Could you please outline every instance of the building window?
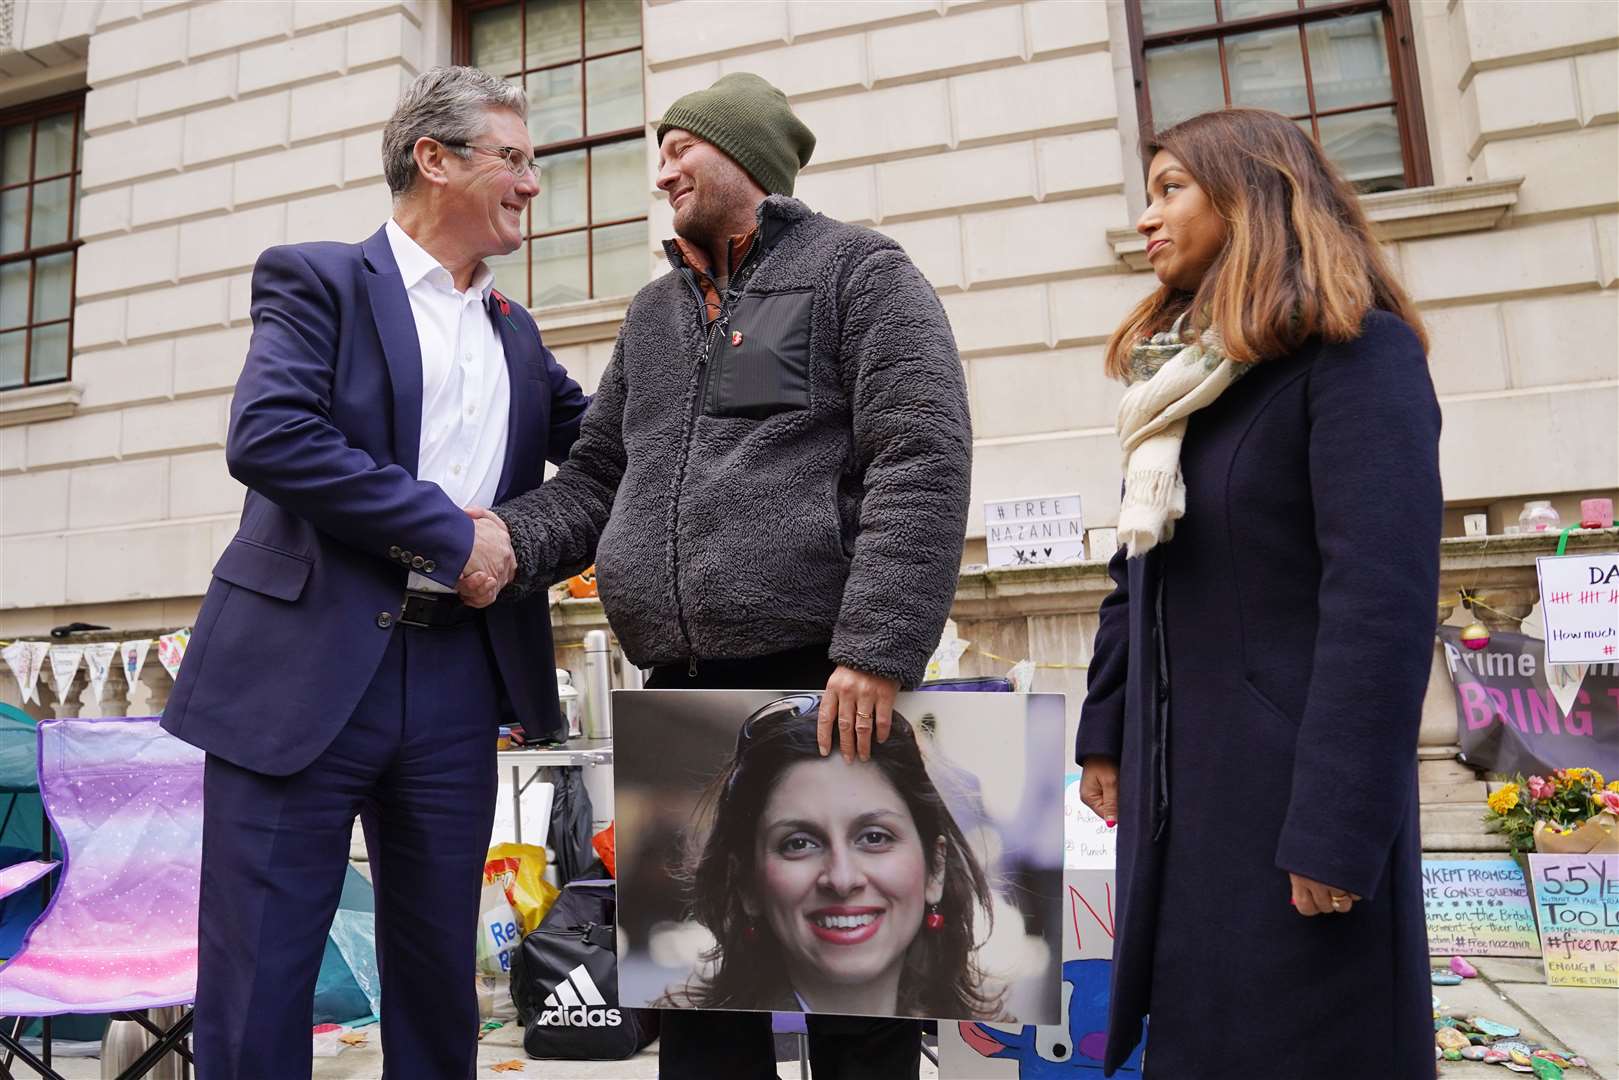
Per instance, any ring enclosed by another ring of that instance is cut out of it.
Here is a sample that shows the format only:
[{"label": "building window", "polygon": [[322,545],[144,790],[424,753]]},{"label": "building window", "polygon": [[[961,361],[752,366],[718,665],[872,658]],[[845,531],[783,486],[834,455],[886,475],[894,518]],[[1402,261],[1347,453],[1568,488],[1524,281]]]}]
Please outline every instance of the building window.
[{"label": "building window", "polygon": [[456,59],[524,86],[529,102],[528,121],[535,159],[542,164],[541,191],[528,207],[525,244],[514,254],[490,261],[500,288],[535,308],[632,293],[646,282],[649,270],[647,154],[643,97],[640,0],[466,0],[456,7],[455,50]]},{"label": "building window", "polygon": [[1251,106],[1286,114],[1316,140],[1362,194],[1431,183],[1407,0],[1132,0],[1127,5],[1138,106],[1144,129],[1161,131],[1193,115],[1225,106]]},{"label": "building window", "polygon": [[0,111],[0,390],[65,381],[70,373],[73,300],[78,230],[76,213],[82,144],[82,93]]}]

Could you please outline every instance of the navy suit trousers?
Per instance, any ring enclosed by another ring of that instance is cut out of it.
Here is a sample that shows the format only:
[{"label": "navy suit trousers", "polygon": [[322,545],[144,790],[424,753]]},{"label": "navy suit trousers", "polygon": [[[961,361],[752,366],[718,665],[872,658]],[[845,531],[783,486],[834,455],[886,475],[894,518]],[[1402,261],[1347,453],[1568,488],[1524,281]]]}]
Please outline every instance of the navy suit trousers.
[{"label": "navy suit trousers", "polygon": [[355,817],[363,818],[376,897],[378,954],[382,983],[382,1040],[388,1080],[461,1080],[475,1076],[478,1020],[474,975],[477,910],[496,793],[497,676],[481,617],[448,630],[396,627],[374,678],[336,740],[307,767],[287,777],[257,774],[209,754],[206,763],[195,1053],[199,1080],[298,1080],[312,1075],[313,996],[328,931],[340,897]]}]

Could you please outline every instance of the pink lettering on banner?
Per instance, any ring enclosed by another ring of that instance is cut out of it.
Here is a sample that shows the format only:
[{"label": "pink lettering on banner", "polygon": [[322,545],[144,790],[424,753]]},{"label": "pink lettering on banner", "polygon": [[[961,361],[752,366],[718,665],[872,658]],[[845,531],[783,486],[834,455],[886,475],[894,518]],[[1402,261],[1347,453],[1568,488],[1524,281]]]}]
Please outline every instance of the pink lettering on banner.
[{"label": "pink lettering on banner", "polygon": [[[1592,713],[1587,709],[1577,709],[1570,712],[1565,719],[1565,726],[1567,733],[1572,735],[1593,736]],[[1581,705],[1590,705],[1590,694],[1582,688],[1577,694],[1577,702]]]},{"label": "pink lettering on banner", "polygon": [[[1542,720],[1552,733],[1558,733],[1559,729],[1558,720],[1560,712],[1555,703],[1555,696],[1549,688],[1543,692],[1532,689],[1524,690],[1528,698],[1530,718],[1533,728],[1537,733],[1542,731]],[[1515,690],[1515,697],[1519,691]]]},{"label": "pink lettering on banner", "polygon": [[[1500,689],[1493,687],[1484,687],[1485,691],[1488,696],[1495,710],[1504,724],[1510,725],[1513,717],[1509,710],[1506,694]],[[1520,711],[1516,716],[1519,730],[1528,733],[1528,726]]]},{"label": "pink lettering on banner", "polygon": [[1458,688],[1467,719],[1468,730],[1477,730],[1489,727],[1497,717],[1495,711],[1490,707],[1483,687],[1475,683],[1460,683]]}]

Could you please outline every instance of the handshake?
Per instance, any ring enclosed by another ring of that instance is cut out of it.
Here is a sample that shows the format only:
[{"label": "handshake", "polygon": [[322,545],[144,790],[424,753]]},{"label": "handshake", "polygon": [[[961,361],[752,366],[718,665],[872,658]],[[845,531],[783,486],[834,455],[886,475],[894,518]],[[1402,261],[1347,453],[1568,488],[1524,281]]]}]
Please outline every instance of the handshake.
[{"label": "handshake", "polygon": [[457,592],[464,603],[473,608],[483,608],[493,603],[500,591],[512,582],[516,575],[517,566],[507,526],[502,519],[486,508],[469,506],[465,512],[473,519],[475,531],[473,548],[458,581]]}]

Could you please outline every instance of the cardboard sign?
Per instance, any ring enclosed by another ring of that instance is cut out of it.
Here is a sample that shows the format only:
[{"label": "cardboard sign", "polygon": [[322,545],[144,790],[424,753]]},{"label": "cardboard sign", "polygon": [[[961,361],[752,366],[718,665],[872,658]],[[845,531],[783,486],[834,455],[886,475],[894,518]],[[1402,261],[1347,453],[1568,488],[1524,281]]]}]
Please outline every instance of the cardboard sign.
[{"label": "cardboard sign", "polygon": [[1619,553],[1540,557],[1536,560],[1545,630],[1546,662],[1555,664],[1608,663],[1619,659]]},{"label": "cardboard sign", "polygon": [[1521,868],[1511,859],[1422,860],[1422,870],[1425,911],[1430,954],[1438,955],[1540,956],[1540,944],[1528,890]]},{"label": "cardboard sign", "polygon": [[992,567],[1057,563],[1085,559],[1084,532],[1080,497],[1075,494],[986,502],[985,518],[988,565]]},{"label": "cardboard sign", "polygon": [[1098,869],[1113,869],[1116,859],[1116,828],[1111,828],[1082,802],[1080,795],[1082,771],[1067,774],[1065,782],[1064,805],[1065,816],[1064,847],[1065,855],[1064,864],[1065,870]]},{"label": "cardboard sign", "polygon": [[1535,887],[1536,914],[1539,918],[1543,960],[1549,985],[1619,988],[1619,854],[1545,855],[1536,853],[1528,856]]}]

